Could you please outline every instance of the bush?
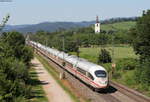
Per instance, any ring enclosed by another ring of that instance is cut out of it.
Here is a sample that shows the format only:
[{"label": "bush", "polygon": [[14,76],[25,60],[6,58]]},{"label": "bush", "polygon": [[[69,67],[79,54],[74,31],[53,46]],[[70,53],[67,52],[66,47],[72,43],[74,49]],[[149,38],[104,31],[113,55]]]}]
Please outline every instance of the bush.
[{"label": "bush", "polygon": [[17,102],[12,100],[16,100],[14,99],[19,98],[21,96],[26,97],[24,98],[29,98],[31,95],[31,90],[30,86],[25,83],[29,80],[27,79],[29,79],[28,70],[25,65],[25,64],[19,61],[14,59],[15,58],[5,58],[7,59],[0,60],[0,65],[1,63],[0,70],[0,84],[1,82],[0,87],[0,101],[5,102],[5,101],[8,102]]},{"label": "bush", "polygon": [[135,74],[135,79],[137,83],[146,84],[144,85],[150,86],[150,59],[148,60],[147,60],[139,65],[136,69]]},{"label": "bush", "polygon": [[122,77],[122,81],[127,85],[129,86],[136,85],[136,81],[134,80],[133,79],[133,78],[135,74],[134,75],[135,70],[131,70],[133,71],[129,71],[126,73],[122,72],[122,74],[124,74]]},{"label": "bush", "polygon": [[98,64],[103,63],[111,63],[112,59],[109,52],[105,49],[101,49],[101,51],[98,58]]},{"label": "bush", "polygon": [[121,78],[121,74],[119,72],[115,72],[112,77],[115,79],[117,79]]},{"label": "bush", "polygon": [[29,63],[33,57],[33,50],[28,46],[24,46],[21,52],[22,52],[22,57],[21,55],[22,60],[26,63],[24,64],[29,64]]},{"label": "bush", "polygon": [[29,79],[28,70],[24,63],[17,60],[13,58],[8,58],[6,59],[2,59],[4,60],[0,61],[1,67],[0,65],[0,70],[4,71],[3,72],[7,77],[7,79],[14,81],[17,79],[22,79],[20,80],[27,81]]},{"label": "bush", "polygon": [[23,98],[25,97],[20,96],[15,98],[11,101],[14,102],[28,102],[27,99]]},{"label": "bush", "polygon": [[132,70],[136,68],[138,61],[135,59],[130,58],[127,58],[119,60],[116,64],[117,65],[116,68],[117,70],[121,70],[119,69],[124,70]]},{"label": "bush", "polygon": [[102,66],[104,66],[104,69],[105,67],[108,73],[112,71],[112,68],[111,63],[106,63],[108,64],[102,64]]}]

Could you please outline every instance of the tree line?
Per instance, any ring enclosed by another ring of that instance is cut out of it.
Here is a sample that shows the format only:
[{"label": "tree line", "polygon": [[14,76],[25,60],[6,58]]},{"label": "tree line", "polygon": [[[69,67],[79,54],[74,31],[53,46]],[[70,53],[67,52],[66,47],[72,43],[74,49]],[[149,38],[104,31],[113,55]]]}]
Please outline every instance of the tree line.
[{"label": "tree line", "polygon": [[114,33],[110,34],[106,33],[95,34],[93,29],[91,28],[93,27],[88,27],[84,28],[80,28],[76,30],[63,30],[55,32],[50,33],[50,32],[39,31],[34,34],[30,35],[30,39],[37,41],[43,44],[46,44],[47,46],[56,48],[60,50],[62,50],[62,48],[63,36],[65,39],[65,47],[66,51],[64,52],[76,51],[76,47],[78,46],[83,47],[89,47],[105,45],[118,44],[130,44],[131,42],[131,40],[129,32],[124,30],[118,31]]},{"label": "tree line", "polygon": [[26,102],[24,101],[31,97],[31,89],[29,72],[30,62],[33,57],[33,53],[30,47],[25,44],[25,39],[23,35],[17,32],[10,32],[6,33],[3,33],[0,37],[0,101],[3,102]]},{"label": "tree line", "polygon": [[117,18],[113,18],[106,20],[105,20],[100,23],[105,24],[111,24],[119,22],[130,21],[137,21],[138,19],[138,17],[127,17],[129,18],[123,17],[119,17]]}]

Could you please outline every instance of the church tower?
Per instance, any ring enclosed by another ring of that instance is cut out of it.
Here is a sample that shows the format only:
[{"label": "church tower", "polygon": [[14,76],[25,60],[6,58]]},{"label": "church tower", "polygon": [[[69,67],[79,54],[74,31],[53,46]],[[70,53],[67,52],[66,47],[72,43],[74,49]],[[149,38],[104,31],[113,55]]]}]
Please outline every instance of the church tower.
[{"label": "church tower", "polygon": [[95,33],[100,33],[100,24],[98,16],[96,18],[95,31]]}]

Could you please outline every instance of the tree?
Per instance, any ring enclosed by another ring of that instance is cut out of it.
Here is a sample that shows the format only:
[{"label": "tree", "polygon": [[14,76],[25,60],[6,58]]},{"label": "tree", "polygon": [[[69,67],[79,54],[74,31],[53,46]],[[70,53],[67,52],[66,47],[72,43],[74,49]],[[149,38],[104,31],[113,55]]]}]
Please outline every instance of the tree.
[{"label": "tree", "polygon": [[98,37],[98,44],[96,45],[104,45],[108,43],[109,39],[109,38],[107,34],[99,34]]},{"label": "tree", "polygon": [[105,49],[101,49],[98,59],[98,64],[103,63],[110,63],[112,60],[109,52]]},{"label": "tree", "polygon": [[28,46],[24,46],[21,50],[22,55],[21,53],[21,59],[27,64],[29,64],[31,60],[33,57],[33,50]]},{"label": "tree", "polygon": [[145,85],[150,86],[150,59],[146,59],[144,62],[144,63],[141,64],[141,63],[138,65],[135,71],[135,76],[134,77],[137,83],[140,83]]},{"label": "tree", "polygon": [[140,60],[143,61],[148,58],[150,57],[150,10],[148,10],[147,13],[143,13],[143,16],[138,19],[136,27],[136,31],[135,29],[133,33],[134,34],[133,39],[134,39],[133,44],[134,49],[137,55],[138,53],[140,56]]},{"label": "tree", "polygon": [[[23,35],[21,33],[17,32],[10,32],[6,33],[3,33],[2,37],[1,37],[3,45],[2,43],[2,46],[4,46],[4,47],[0,47],[0,50],[3,50],[4,54],[12,54],[9,56],[14,56],[20,60],[23,60],[27,65],[33,57],[33,53],[31,49],[27,46],[25,44],[25,39]],[[6,53],[7,52],[9,53]]]},{"label": "tree", "polygon": [[30,81],[29,75],[27,63],[29,63],[29,62],[33,56],[32,50],[29,47],[25,45],[25,40],[24,36],[20,33],[16,32],[9,32],[7,33],[3,33],[1,37],[0,35],[0,102],[21,102],[18,100],[25,100],[31,96],[31,88],[29,84],[29,79]]},{"label": "tree", "polygon": [[136,29],[137,30],[132,30],[132,34],[133,38],[131,39],[135,39],[133,41],[133,46],[136,53],[137,54],[140,56],[140,63],[139,67],[137,67],[136,71],[135,76],[137,80],[137,82],[139,82],[143,84],[150,85],[150,10],[146,11],[148,12],[143,12],[143,13],[142,17],[139,18],[137,22]]},{"label": "tree", "polygon": [[25,45],[25,39],[23,35],[21,33],[17,32],[10,32],[6,33],[3,33],[2,37],[0,38],[4,41],[3,42],[9,43],[8,44],[13,47],[17,47],[19,45],[20,46],[21,45]]},{"label": "tree", "polygon": [[2,59],[4,60],[0,59],[0,84],[1,82],[0,87],[0,101],[3,102],[16,102],[15,99],[21,96],[22,97],[27,97],[27,99],[30,95],[29,93],[31,92],[28,85],[26,84],[29,79],[28,69],[26,67],[24,63],[15,59],[15,58],[10,57],[8,58],[4,58]]},{"label": "tree", "polygon": [[78,48],[77,43],[72,41],[72,42],[67,41],[65,44],[65,52],[77,52],[78,50]]},{"label": "tree", "polygon": [[11,48],[7,43],[1,42],[0,43],[0,58],[8,57],[13,56],[14,50],[12,49]]}]

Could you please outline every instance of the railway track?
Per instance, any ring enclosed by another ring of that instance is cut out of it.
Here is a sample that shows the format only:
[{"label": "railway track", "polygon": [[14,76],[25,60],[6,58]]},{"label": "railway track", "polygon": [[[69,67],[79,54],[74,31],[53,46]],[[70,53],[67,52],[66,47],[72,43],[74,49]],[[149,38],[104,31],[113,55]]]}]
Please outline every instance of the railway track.
[{"label": "railway track", "polygon": [[117,88],[119,92],[121,92],[129,97],[130,97],[136,101],[137,102],[150,102],[150,98],[138,92],[123,85],[119,84],[115,82],[110,81],[110,84],[116,88]]},{"label": "railway track", "polygon": [[[70,85],[73,86],[76,91],[77,92],[83,97],[84,97],[89,100],[91,101],[89,102],[150,102],[150,98],[145,96],[138,92],[128,88],[124,86],[117,83],[111,81],[110,84],[109,88],[104,92],[94,92],[90,89],[88,85],[86,85],[77,78],[76,78],[70,73],[69,72],[65,73],[66,75],[66,80],[69,81]],[[42,56],[44,57],[42,58],[44,58],[48,61],[50,65],[54,67],[58,72],[61,72],[65,70],[59,65],[55,62],[40,52],[37,53]]]}]

